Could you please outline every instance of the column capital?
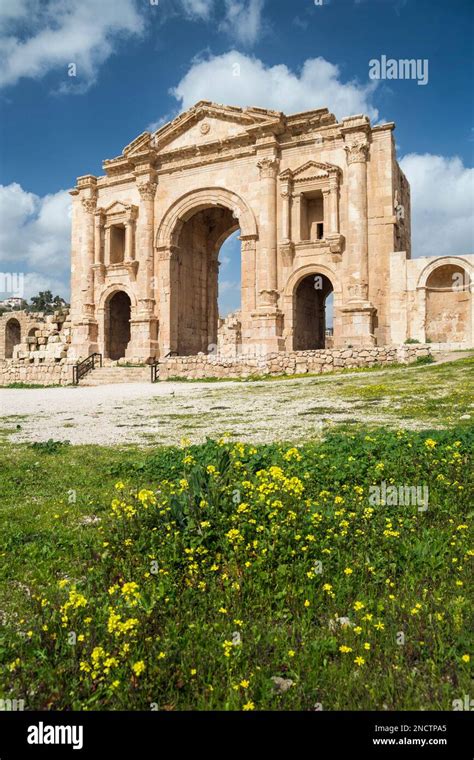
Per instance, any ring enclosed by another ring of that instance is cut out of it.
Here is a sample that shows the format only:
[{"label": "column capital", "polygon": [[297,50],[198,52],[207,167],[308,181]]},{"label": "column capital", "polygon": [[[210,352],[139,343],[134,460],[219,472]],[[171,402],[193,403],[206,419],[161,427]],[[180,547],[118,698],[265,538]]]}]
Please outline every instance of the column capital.
[{"label": "column capital", "polygon": [[157,260],[161,262],[172,261],[178,260],[179,253],[180,249],[178,246],[173,245],[169,246],[161,246],[156,248]]},{"label": "column capital", "polygon": [[241,246],[241,252],[244,253],[255,251],[256,247],[256,240],[255,236],[240,236]]},{"label": "column capital", "polygon": [[276,179],[277,174],[279,167],[280,162],[279,159],[270,157],[264,157],[257,162],[257,167],[259,168],[260,174],[261,179],[267,178]]},{"label": "column capital", "polygon": [[137,187],[140,197],[142,201],[153,201],[155,196],[157,186],[157,182],[151,179],[142,180],[140,181],[137,180]]},{"label": "column capital", "polygon": [[90,197],[85,197],[81,198],[81,202],[84,209],[87,214],[92,214],[96,211],[97,203],[97,196],[92,196]]},{"label": "column capital", "polygon": [[363,140],[358,140],[347,145],[343,148],[346,152],[348,166],[355,163],[366,163],[368,159],[369,149],[369,145],[367,141]]},{"label": "column capital", "polygon": [[366,302],[368,295],[368,285],[365,283],[356,280],[352,280],[347,287],[350,302]]}]

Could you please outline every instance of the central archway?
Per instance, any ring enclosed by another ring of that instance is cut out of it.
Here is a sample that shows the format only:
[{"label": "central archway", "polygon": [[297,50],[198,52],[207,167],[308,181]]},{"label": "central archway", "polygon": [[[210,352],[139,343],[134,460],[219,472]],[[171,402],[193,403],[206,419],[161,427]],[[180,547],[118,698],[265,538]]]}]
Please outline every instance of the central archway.
[{"label": "central archway", "polygon": [[219,318],[218,297],[219,264],[218,257],[222,243],[240,227],[230,208],[210,207],[197,212],[182,225],[178,240],[178,280],[177,351],[179,355],[194,355],[200,352],[206,353],[213,352],[218,342],[218,322]]},{"label": "central archway", "polygon": [[209,187],[190,191],[175,201],[164,216],[157,233],[156,243],[162,263],[161,288],[170,294],[161,304],[160,325],[162,340],[161,350],[184,355],[213,352],[218,342],[218,293],[219,251],[223,243],[239,229],[246,254],[242,256],[241,291],[242,321],[255,307],[254,261],[257,227],[254,215],[243,199],[234,192],[218,187]]},{"label": "central archway", "polygon": [[105,351],[106,357],[113,360],[117,360],[125,357],[127,348],[129,344],[131,335],[130,325],[131,309],[131,303],[130,298],[126,292],[120,290],[113,293],[106,302],[105,337]]}]

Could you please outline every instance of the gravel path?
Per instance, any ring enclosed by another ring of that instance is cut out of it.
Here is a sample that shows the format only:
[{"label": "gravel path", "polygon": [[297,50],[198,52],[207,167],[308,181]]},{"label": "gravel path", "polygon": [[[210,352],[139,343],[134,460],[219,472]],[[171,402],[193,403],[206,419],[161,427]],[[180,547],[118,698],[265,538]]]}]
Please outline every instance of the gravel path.
[{"label": "gravel path", "polygon": [[[413,370],[380,370],[368,374],[352,373],[273,381],[196,383],[173,382],[120,384],[91,387],[69,387],[37,389],[0,389],[0,431],[13,442],[56,440],[68,440],[73,444],[178,444],[183,436],[196,443],[228,433],[235,439],[263,442],[278,440],[302,440],[318,437],[324,428],[337,422],[396,424],[388,399],[377,402],[351,398],[344,394],[344,386],[355,381],[381,382],[379,376],[384,375],[385,382],[402,376],[405,383],[407,371],[423,372],[427,367],[420,367]],[[423,422],[403,419],[404,427],[424,427]]]}]

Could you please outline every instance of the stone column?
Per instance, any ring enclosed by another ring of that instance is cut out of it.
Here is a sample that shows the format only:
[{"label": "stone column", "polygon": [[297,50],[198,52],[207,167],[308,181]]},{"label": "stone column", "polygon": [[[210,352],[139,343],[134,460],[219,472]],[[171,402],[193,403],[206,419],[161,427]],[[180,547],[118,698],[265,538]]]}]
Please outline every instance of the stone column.
[{"label": "stone column", "polygon": [[300,192],[295,192],[292,197],[292,236],[293,242],[301,242],[302,237],[301,234],[301,206],[302,198]]},{"label": "stone column", "polygon": [[256,237],[255,235],[240,236],[241,244],[241,315],[242,337],[242,349],[244,353],[252,336],[252,316],[256,308]]},{"label": "stone column", "polygon": [[[129,263],[134,259],[138,263],[137,286],[137,293],[138,309],[131,321],[131,339],[127,353],[132,357],[144,362],[149,361],[158,355],[158,319],[155,312],[154,281],[154,201],[157,185],[154,171],[149,168],[144,172],[136,173],[137,188],[140,196],[140,204],[137,221],[131,219],[127,222],[126,231],[126,259]],[[133,257],[133,241],[135,224],[136,224],[135,247],[135,257]]]},{"label": "stone column", "polygon": [[211,352],[213,346],[217,350],[218,337],[217,332],[217,326],[219,317],[218,308],[218,291],[217,286],[219,274],[219,262],[217,258],[218,251],[216,257],[208,261],[206,276],[207,282],[205,291],[207,298],[207,306],[206,310],[207,316],[207,343],[205,349],[207,353]]},{"label": "stone column", "polygon": [[346,291],[345,305],[342,309],[343,321],[343,337],[346,344],[355,346],[376,344],[373,332],[373,319],[375,310],[368,300],[368,210],[367,187],[367,163],[369,147],[365,132],[355,134],[351,134],[345,147],[347,158],[347,226],[348,230],[347,243],[347,257],[345,269],[348,284]]},{"label": "stone column", "polygon": [[104,251],[104,228],[105,216],[102,209],[97,209],[94,215],[95,222],[94,239],[94,263],[93,267],[94,295],[94,303],[97,304],[100,296],[100,287],[104,284],[105,278]]},{"label": "stone column", "polygon": [[276,218],[277,214],[276,193],[276,182],[279,163],[278,159],[266,157],[261,159],[257,165],[260,172],[261,198],[260,235],[258,278],[259,300],[266,305],[270,302],[275,304],[277,297],[277,239]]},{"label": "stone column", "polygon": [[154,200],[156,192],[157,184],[152,175],[143,180],[137,177],[137,186],[140,196],[140,206],[137,226],[136,257],[139,261],[139,270],[138,281],[140,290],[139,294],[139,298],[154,299],[153,278],[154,236]]},{"label": "stone column", "polygon": [[179,283],[179,248],[175,246],[168,246],[156,250],[157,259],[156,264],[157,289],[160,295],[158,306],[159,324],[159,356],[164,357],[170,353],[176,353],[178,349],[178,319],[179,297],[178,289]]},{"label": "stone column", "polygon": [[257,257],[257,297],[256,310],[252,315],[252,342],[254,350],[259,353],[270,353],[283,349],[282,326],[282,313],[277,309],[278,295],[277,242],[277,200],[276,191],[279,160],[273,155],[261,158],[257,164],[260,174],[260,185],[261,209],[259,219],[259,241]]},{"label": "stone column", "polygon": [[104,262],[106,266],[110,265],[111,261],[111,234],[110,225],[106,225],[104,231]]},{"label": "stone column", "polygon": [[125,228],[125,242],[124,261],[128,262],[132,261],[134,257],[133,252],[134,232],[135,224],[134,220],[129,219],[126,223]]},{"label": "stone column", "polygon": [[329,181],[328,216],[329,214],[328,223],[328,233],[331,235],[339,234],[338,194],[338,181],[336,176],[331,175]]},{"label": "stone column", "polygon": [[[80,201],[80,205],[76,212],[75,218],[76,222],[73,231],[74,240],[73,247],[78,246],[78,263],[80,267],[80,278],[75,277],[73,280],[75,291],[72,295],[74,305],[72,345],[70,355],[75,358],[85,358],[92,353],[99,350],[97,340],[98,335],[97,322],[95,318],[94,287],[94,265],[95,247],[94,238],[95,218],[94,214],[97,206],[97,178],[91,175],[87,175],[78,179],[77,188],[77,197]],[[77,284],[81,289],[77,293]]]},{"label": "stone column", "polygon": [[323,236],[325,239],[330,231],[331,222],[330,221],[330,216],[331,216],[329,207],[330,193],[329,189],[322,189],[323,201]]},{"label": "stone column", "polygon": [[281,234],[283,243],[288,243],[291,238],[291,229],[290,206],[290,189],[288,184],[286,184],[281,188],[282,208],[282,225]]},{"label": "stone column", "polygon": [[98,209],[94,214],[95,220],[94,227],[95,225],[94,238],[94,264],[99,264],[102,260],[102,233],[103,229],[104,217],[102,210]]},{"label": "stone column", "polygon": [[367,190],[367,160],[369,148],[367,141],[365,137],[349,143],[345,148],[347,156],[348,240],[347,252],[349,275],[349,280],[358,298],[363,297],[366,301],[368,293],[368,213]]},{"label": "stone column", "polygon": [[97,201],[96,196],[92,197],[83,197],[81,200],[83,208],[82,241],[82,245],[81,256],[83,265],[82,276],[83,274],[81,288],[84,295],[84,305],[88,307],[92,307],[92,314],[94,305],[93,298],[93,270],[95,250],[94,239],[94,234],[95,220],[94,213],[96,209]]}]

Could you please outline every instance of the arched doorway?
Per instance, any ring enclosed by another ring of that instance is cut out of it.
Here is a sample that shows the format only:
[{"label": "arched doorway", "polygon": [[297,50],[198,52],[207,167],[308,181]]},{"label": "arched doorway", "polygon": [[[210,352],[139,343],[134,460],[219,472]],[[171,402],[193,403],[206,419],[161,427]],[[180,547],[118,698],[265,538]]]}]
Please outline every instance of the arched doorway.
[{"label": "arched doorway", "polygon": [[130,330],[131,302],[127,293],[123,291],[115,291],[109,298],[106,304],[105,317],[105,351],[106,357],[115,360],[125,357],[127,347],[130,341],[131,334]]},{"label": "arched doorway", "polygon": [[442,343],[453,342],[458,343],[470,340],[471,302],[470,279],[468,274],[464,268],[456,264],[447,264],[440,266],[433,270],[426,281],[426,339],[430,342]]},{"label": "arched doorway", "polygon": [[293,350],[310,350],[326,348],[326,344],[330,342],[332,326],[332,312],[327,314],[328,299],[333,292],[332,283],[326,275],[316,272],[306,276],[296,284],[293,295]]},{"label": "arched doorway", "polygon": [[21,327],[19,321],[13,317],[6,323],[5,332],[5,358],[12,358],[14,347],[21,343]]},{"label": "arched doorway", "polygon": [[177,294],[177,354],[182,355],[194,355],[200,352],[208,353],[213,351],[218,342],[219,299],[219,268],[224,263],[219,261],[220,248],[230,235],[239,229],[239,223],[229,208],[213,206],[199,209],[182,224],[177,243],[178,271]]},{"label": "arched doorway", "polygon": [[167,295],[159,300],[160,348],[162,355],[173,354],[189,355],[207,351],[215,345],[218,326],[218,289],[219,249],[231,234],[240,229],[241,238],[239,242],[241,271],[236,267],[232,278],[241,280],[239,289],[241,310],[242,341],[251,339],[251,316],[256,307],[256,249],[258,245],[258,231],[255,216],[245,200],[234,192],[223,187],[213,186],[191,190],[177,199],[163,216],[156,235],[156,248],[160,263],[158,275],[162,292]]}]

